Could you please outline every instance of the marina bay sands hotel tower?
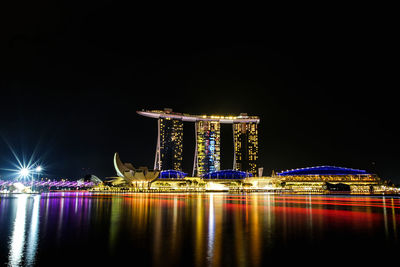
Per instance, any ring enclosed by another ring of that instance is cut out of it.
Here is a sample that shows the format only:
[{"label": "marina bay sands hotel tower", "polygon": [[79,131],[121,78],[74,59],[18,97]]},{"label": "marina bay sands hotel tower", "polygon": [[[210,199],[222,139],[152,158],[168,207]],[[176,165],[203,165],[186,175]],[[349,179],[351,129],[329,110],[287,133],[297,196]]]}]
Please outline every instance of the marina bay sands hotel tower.
[{"label": "marina bay sands hotel tower", "polygon": [[222,116],[192,115],[172,112],[171,108],[162,110],[136,111],[140,115],[158,119],[158,133],[154,169],[161,170],[173,170],[182,171],[183,149],[183,122],[193,122],[195,127],[195,140],[196,142],[192,176],[200,176],[220,170],[220,161],[221,157],[220,152],[220,123],[232,124],[233,128],[234,154],[233,169],[236,170],[249,172],[256,176],[257,172],[258,146],[258,131],[257,127],[260,120],[258,116],[248,116],[242,113],[238,116]]}]

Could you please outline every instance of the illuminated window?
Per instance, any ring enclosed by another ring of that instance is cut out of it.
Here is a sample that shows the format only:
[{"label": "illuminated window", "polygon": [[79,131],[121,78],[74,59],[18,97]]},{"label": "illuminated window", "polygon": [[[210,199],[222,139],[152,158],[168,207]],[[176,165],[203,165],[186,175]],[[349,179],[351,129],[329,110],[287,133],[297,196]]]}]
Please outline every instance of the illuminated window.
[{"label": "illuminated window", "polygon": [[233,123],[233,130],[235,154],[235,165],[234,167],[236,170],[249,172],[256,176],[257,172],[258,146],[258,138],[257,123]]}]

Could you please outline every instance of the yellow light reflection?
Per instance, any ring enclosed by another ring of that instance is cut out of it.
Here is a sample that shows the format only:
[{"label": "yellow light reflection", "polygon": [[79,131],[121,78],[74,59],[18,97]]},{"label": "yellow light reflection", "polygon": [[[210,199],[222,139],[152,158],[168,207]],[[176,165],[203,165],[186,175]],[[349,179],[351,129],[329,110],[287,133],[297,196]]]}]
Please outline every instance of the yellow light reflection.
[{"label": "yellow light reflection", "polygon": [[196,266],[204,266],[203,259],[204,259],[203,250],[204,239],[203,236],[205,230],[204,229],[204,219],[203,202],[202,200],[199,196],[196,201],[196,206],[195,204],[196,209],[194,213],[194,215],[196,218],[196,232],[195,247],[196,253],[195,251],[196,259]]},{"label": "yellow light reflection", "polygon": [[112,199],[111,210],[110,222],[109,237],[109,249],[112,254],[114,251],[120,226],[121,218],[122,202],[121,198],[117,197]]}]

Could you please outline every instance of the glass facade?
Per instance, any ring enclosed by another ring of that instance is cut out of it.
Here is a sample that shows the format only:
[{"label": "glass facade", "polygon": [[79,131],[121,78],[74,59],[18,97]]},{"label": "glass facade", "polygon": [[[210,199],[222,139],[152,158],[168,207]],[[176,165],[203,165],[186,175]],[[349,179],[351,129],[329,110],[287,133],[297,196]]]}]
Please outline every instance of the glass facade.
[{"label": "glass facade", "polygon": [[256,123],[233,123],[234,149],[234,169],[236,170],[248,172],[255,176],[257,175],[258,144],[258,131]]},{"label": "glass facade", "polygon": [[159,161],[159,166],[161,170],[175,170],[179,171],[182,170],[182,166],[183,140],[183,121],[169,118],[159,118],[159,150],[160,156]]},{"label": "glass facade", "polygon": [[197,121],[196,124],[196,162],[195,167],[197,176],[201,177],[202,175],[220,170],[220,123],[217,121]]}]

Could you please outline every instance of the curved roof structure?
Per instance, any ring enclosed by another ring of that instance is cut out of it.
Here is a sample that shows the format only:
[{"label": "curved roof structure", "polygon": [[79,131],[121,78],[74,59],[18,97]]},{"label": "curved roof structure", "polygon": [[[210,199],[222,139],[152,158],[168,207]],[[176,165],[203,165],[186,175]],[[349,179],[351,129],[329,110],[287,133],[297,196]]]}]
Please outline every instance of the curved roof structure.
[{"label": "curved roof structure", "polygon": [[118,153],[115,153],[114,158],[114,166],[118,176],[124,178],[125,181],[129,183],[136,181],[150,181],[155,179],[159,175],[159,171],[157,170],[152,171],[145,167],[134,168],[132,164],[130,163],[122,163],[122,161],[121,161]]},{"label": "curved roof structure", "polygon": [[279,176],[287,176],[308,175],[365,175],[369,174],[364,170],[354,169],[341,167],[329,166],[318,166],[314,167],[311,167],[294,169],[285,171],[276,174]]},{"label": "curved roof structure", "polygon": [[218,171],[205,174],[202,178],[207,179],[242,179],[253,176],[252,174],[247,172],[235,170],[220,170],[222,171]]},{"label": "curved roof structure", "polygon": [[261,122],[258,116],[249,116],[244,113],[238,116],[221,116],[199,115],[194,115],[172,112],[172,110],[167,109],[165,110],[147,110],[137,111],[138,114],[144,116],[157,119],[162,118],[169,118],[176,119],[184,121],[192,122],[201,121],[217,121],[221,123],[229,124],[238,123],[248,123],[250,122],[257,123]]},{"label": "curved roof structure", "polygon": [[161,179],[177,179],[186,177],[188,174],[181,171],[171,170],[164,170],[166,171],[161,171],[161,172],[158,178]]}]

